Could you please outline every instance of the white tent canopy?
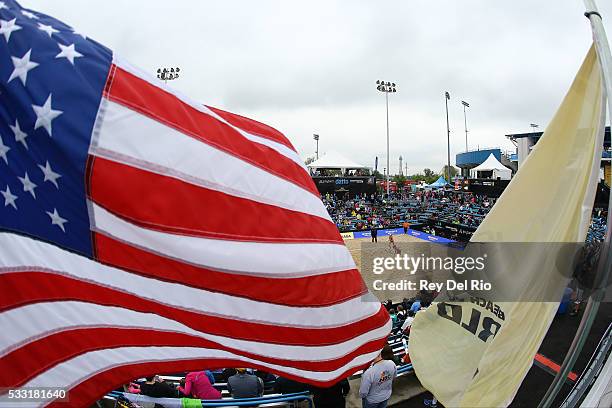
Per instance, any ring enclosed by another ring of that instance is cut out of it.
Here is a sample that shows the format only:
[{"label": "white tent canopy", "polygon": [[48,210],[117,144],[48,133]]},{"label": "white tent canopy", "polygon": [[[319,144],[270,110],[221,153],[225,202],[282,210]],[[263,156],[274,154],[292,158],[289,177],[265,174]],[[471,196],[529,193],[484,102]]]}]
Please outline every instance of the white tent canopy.
[{"label": "white tent canopy", "polygon": [[488,157],[483,163],[476,167],[470,170],[472,176],[478,176],[478,172],[492,171],[492,178],[495,179],[499,178],[503,180],[509,180],[511,177],[512,171],[506,167],[491,153]]},{"label": "white tent canopy", "polygon": [[330,151],[323,156],[311,163],[306,166],[311,170],[318,169],[369,169],[369,167],[362,165],[351,160],[336,152]]}]

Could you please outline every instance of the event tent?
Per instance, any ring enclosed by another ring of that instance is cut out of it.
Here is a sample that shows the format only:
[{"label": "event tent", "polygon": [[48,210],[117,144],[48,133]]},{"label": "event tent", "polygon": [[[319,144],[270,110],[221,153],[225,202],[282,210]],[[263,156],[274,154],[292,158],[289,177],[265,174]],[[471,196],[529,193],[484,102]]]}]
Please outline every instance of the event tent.
[{"label": "event tent", "polygon": [[448,184],[444,177],[440,176],[436,181],[426,186],[426,187],[437,188],[446,186]]},{"label": "event tent", "polygon": [[511,179],[512,171],[506,167],[491,153],[488,157],[483,163],[476,167],[470,170],[473,177],[478,177],[478,172],[492,172],[491,179],[498,179],[507,180]]},{"label": "event tent", "polygon": [[357,163],[351,160],[336,152],[330,151],[323,156],[318,159],[307,165],[308,168],[312,170],[321,169],[369,169],[370,167]]}]

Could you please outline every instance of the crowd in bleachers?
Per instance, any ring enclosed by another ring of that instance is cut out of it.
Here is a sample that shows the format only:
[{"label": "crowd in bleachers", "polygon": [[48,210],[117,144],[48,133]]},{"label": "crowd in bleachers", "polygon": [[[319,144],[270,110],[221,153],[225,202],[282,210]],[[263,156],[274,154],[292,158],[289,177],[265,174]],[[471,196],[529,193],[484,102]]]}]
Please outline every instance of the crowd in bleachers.
[{"label": "crowd in bleachers", "polygon": [[[284,406],[286,402],[312,400],[316,408],[341,408],[345,406],[345,399],[351,389],[347,378],[328,388],[320,388],[268,373],[264,371],[241,368],[231,369],[204,370],[196,372],[184,373],[180,376],[152,376],[129,383],[109,394],[109,398],[122,403],[127,407],[148,405],[157,408],[165,408],[190,406],[201,407],[203,399],[209,407],[212,401],[217,400],[221,403],[231,401],[242,403],[251,401],[253,403],[244,406],[257,406],[267,401]],[[387,345],[372,363],[380,371],[381,367],[392,367],[389,371],[389,379],[383,390],[379,389],[381,384],[368,382],[367,378],[372,377],[372,373],[364,377],[359,392],[363,399],[370,397],[371,404],[364,403],[364,407],[378,407],[378,403],[388,400],[391,395],[391,384],[399,369],[395,363],[401,360],[395,356],[391,345]],[[409,372],[404,367],[403,373]],[[389,361],[378,364],[382,360]],[[290,399],[282,398],[289,395]]]},{"label": "crowd in bleachers", "polygon": [[607,229],[605,212],[601,210],[596,210],[591,223],[589,230],[587,234],[586,243],[598,242],[603,242],[605,234]]},{"label": "crowd in bleachers", "polygon": [[412,226],[431,229],[433,223],[441,221],[474,229],[478,226],[484,217],[495,203],[495,198],[470,193],[439,190],[432,190],[413,193],[391,194],[388,199],[382,195],[364,195],[344,199],[330,194],[324,195],[322,199],[329,213],[341,232],[350,231],[367,230],[373,228],[387,228],[400,227],[407,223]]},{"label": "crowd in bleachers", "polygon": [[[381,194],[362,195],[351,198],[343,198],[328,194],[321,197],[332,219],[336,224],[340,232],[366,230],[370,230],[374,228],[397,228],[408,225],[412,228],[425,231],[434,235],[445,235],[444,229],[436,225],[445,225],[462,227],[462,231],[473,231],[477,228],[496,202],[496,198],[464,192],[437,190],[430,190],[413,193],[403,193],[399,194],[391,193],[389,197]],[[602,242],[606,231],[606,221],[607,211],[600,209],[594,209],[593,217],[586,240],[588,242]],[[454,233],[447,238],[458,238]]]}]

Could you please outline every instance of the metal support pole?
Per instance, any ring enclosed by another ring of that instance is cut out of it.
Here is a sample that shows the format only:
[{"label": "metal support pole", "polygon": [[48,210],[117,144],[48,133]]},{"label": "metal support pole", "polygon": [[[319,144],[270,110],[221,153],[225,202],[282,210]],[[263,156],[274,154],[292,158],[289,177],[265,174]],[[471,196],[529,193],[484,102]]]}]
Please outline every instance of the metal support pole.
[{"label": "metal support pole", "polygon": [[389,195],[390,187],[389,183],[390,167],[390,160],[389,139],[389,111],[388,96],[388,92],[385,92],[386,100],[386,121],[387,129],[386,127],[387,145],[387,172],[386,183],[387,181],[386,190],[387,196]]},{"label": "metal support pole", "polygon": [[463,107],[464,113],[465,135],[466,149],[466,153],[468,150],[468,136],[467,121],[466,110],[466,106],[464,103]]},{"label": "metal support pole", "polygon": [[447,128],[447,182],[451,184],[451,178],[450,157],[450,131],[449,122],[448,105],[448,101],[450,97],[448,92],[446,92],[445,95],[446,114]]},{"label": "metal support pole", "polygon": [[[599,308],[600,303],[604,297],[606,287],[612,267],[612,257],[609,250],[610,244],[612,221],[612,194],[608,206],[607,229],[599,261],[594,290],[589,298],[578,329],[559,371],[540,403],[538,408],[549,408],[557,396],[568,374],[572,368],[583,347]],[[612,56],[602,22],[602,17],[598,12],[594,0],[584,0],[586,10],[585,15],[590,21],[593,32],[593,37],[602,73],[604,88],[603,108],[605,113],[606,98],[608,100],[609,118],[612,118],[612,106],[608,98],[612,95]]]}]

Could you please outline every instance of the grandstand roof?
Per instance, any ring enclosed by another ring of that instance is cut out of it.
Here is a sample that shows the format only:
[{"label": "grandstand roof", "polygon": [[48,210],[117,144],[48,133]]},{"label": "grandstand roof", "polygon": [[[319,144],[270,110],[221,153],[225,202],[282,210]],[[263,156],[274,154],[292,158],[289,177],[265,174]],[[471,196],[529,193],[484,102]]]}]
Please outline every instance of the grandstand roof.
[{"label": "grandstand roof", "polygon": [[311,163],[306,166],[309,168],[344,169],[350,169],[371,168],[368,166],[362,165],[353,161],[338,153],[334,151],[328,151],[325,155]]}]

